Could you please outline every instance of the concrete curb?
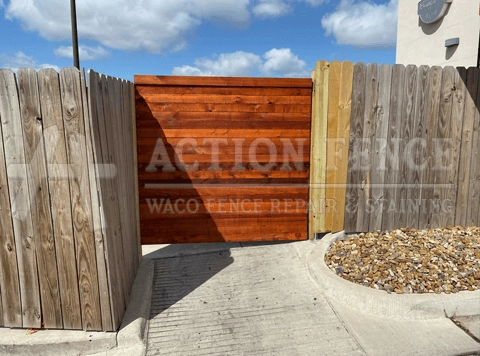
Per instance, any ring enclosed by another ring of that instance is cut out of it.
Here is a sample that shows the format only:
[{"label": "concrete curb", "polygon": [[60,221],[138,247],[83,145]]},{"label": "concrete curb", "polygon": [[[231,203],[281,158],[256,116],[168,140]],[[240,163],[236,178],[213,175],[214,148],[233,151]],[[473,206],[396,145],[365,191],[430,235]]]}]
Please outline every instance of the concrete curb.
[{"label": "concrete curb", "polygon": [[121,325],[117,335],[117,348],[110,350],[107,355],[119,355],[123,354],[127,355],[146,355],[148,327],[148,323],[150,315],[151,299],[154,269],[154,261],[143,258],[139,266],[130,297],[130,302],[126,311]]},{"label": "concrete curb", "polygon": [[452,294],[409,294],[399,295],[362,286],[343,279],[330,270],[325,262],[325,256],[333,242],[347,238],[344,232],[333,234],[328,234],[321,240],[317,241],[316,245],[306,257],[306,261],[310,274],[328,296],[350,307],[370,314],[399,319],[432,319],[457,316],[470,316],[480,314],[480,290],[474,291],[464,291]]}]

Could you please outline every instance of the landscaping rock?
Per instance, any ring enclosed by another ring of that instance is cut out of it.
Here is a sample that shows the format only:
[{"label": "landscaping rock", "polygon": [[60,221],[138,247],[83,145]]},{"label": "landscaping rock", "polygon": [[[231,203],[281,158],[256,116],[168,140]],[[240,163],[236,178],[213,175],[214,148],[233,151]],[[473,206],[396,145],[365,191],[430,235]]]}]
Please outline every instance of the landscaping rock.
[{"label": "landscaping rock", "polygon": [[326,255],[325,260],[330,269],[345,279],[355,283],[373,288],[401,294],[420,293],[454,293],[464,290],[474,291],[480,288],[480,228],[455,226],[442,229],[419,230],[403,228],[392,231],[362,233],[334,243]]}]

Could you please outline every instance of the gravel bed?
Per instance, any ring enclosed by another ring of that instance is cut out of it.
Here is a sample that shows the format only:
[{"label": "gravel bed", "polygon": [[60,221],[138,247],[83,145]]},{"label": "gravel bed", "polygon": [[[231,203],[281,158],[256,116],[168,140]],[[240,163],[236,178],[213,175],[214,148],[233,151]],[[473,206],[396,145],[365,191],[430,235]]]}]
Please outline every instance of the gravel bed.
[{"label": "gravel bed", "polygon": [[470,227],[466,228],[458,226],[441,229],[418,230],[404,228],[391,231],[363,233],[333,243],[325,258],[326,263],[330,269],[343,278],[352,282],[368,287],[400,294],[417,293],[454,293],[465,290],[472,291],[480,289],[480,227]]}]

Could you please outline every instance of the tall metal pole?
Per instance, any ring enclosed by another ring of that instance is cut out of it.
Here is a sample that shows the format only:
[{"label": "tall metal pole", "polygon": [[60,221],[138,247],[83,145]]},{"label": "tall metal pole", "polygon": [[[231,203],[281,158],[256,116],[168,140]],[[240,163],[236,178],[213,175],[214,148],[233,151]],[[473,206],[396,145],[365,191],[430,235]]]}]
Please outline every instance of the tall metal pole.
[{"label": "tall metal pole", "polygon": [[79,57],[78,40],[77,28],[76,7],[75,0],[70,0],[71,14],[72,39],[73,55],[74,66],[78,69],[80,69]]}]

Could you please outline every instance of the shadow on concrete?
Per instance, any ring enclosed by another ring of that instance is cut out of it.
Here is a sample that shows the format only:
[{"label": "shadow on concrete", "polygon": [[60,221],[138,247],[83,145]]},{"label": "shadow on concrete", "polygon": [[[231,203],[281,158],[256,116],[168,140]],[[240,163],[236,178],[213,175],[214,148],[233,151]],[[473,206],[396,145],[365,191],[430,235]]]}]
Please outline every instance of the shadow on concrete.
[{"label": "shadow on concrete", "polygon": [[[150,319],[164,312],[229,266],[235,262],[231,254],[231,248],[237,248],[259,246],[265,246],[291,243],[294,241],[272,241],[271,242],[227,243],[177,244],[160,246],[156,250],[152,245],[151,252],[144,254],[143,258],[153,261],[154,271],[151,300]],[[191,310],[200,309],[205,301],[198,300],[191,306]],[[148,249],[149,245],[143,247]]]}]

